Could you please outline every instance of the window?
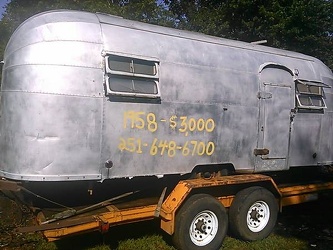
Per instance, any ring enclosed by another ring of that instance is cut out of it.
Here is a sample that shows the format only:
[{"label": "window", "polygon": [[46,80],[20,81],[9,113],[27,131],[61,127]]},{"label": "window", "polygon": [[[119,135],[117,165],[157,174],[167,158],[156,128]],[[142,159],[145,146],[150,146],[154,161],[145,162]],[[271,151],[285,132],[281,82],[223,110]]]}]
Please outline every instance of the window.
[{"label": "window", "polygon": [[109,68],[113,71],[125,72],[130,73],[147,75],[151,76],[155,76],[157,73],[156,67],[156,63],[151,61],[148,61],[140,59],[135,59],[126,57],[111,55],[108,58],[108,62]]},{"label": "window", "polygon": [[112,95],[121,96],[141,97],[154,98],[160,98],[159,85],[158,67],[159,65],[157,61],[151,60],[147,60],[136,58],[114,55],[106,55],[106,77],[107,93]]},{"label": "window", "polygon": [[324,83],[313,81],[301,80],[297,79],[296,82],[296,91],[297,107],[303,109],[311,109],[316,110],[326,108],[326,103],[325,105],[324,98],[323,87],[330,87]]},{"label": "window", "polygon": [[116,76],[112,76],[107,80],[109,80],[108,85],[109,83],[110,90],[114,92],[123,92],[134,93],[153,94],[157,94],[157,85],[155,81],[147,79],[134,78],[128,77]]}]

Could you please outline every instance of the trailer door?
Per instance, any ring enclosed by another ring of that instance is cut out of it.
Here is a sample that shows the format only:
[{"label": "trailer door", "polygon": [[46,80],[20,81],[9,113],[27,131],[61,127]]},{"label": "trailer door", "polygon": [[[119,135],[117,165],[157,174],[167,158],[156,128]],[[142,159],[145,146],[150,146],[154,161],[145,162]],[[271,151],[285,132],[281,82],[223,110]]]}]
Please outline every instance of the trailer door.
[{"label": "trailer door", "polygon": [[259,98],[259,108],[260,112],[259,116],[258,141],[258,147],[255,151],[256,159],[256,171],[270,171],[288,169],[289,167],[288,162],[291,126],[291,117],[294,106],[294,88],[293,73],[287,68],[281,65],[271,64],[266,64],[260,71],[260,82],[258,98]]}]

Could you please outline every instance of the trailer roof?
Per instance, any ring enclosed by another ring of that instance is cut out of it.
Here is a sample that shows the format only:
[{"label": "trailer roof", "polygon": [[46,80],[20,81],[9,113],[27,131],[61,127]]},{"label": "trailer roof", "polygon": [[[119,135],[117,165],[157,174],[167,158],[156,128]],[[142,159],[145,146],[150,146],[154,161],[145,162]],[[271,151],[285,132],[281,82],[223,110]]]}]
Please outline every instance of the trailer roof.
[{"label": "trailer roof", "polygon": [[188,39],[197,41],[232,47],[249,50],[252,50],[271,54],[301,59],[311,61],[317,60],[316,58],[296,52],[284,50],[262,45],[246,42],[234,40],[218,37],[212,36],[197,32],[183,30],[156,25],[125,19],[121,17],[102,13],[96,13],[97,16],[100,22],[101,23],[118,26],[126,28],[145,31],[159,34],[169,36],[175,36],[173,37]]}]

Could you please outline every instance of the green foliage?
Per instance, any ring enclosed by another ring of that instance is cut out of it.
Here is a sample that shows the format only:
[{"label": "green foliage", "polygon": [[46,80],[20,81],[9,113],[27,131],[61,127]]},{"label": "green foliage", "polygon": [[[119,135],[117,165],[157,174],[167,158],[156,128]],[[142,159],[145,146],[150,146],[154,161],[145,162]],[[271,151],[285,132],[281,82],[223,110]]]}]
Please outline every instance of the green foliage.
[{"label": "green foliage", "polygon": [[184,29],[197,31],[212,35],[228,38],[251,42],[266,39],[271,46],[300,52],[314,56],[322,60],[333,69],[333,56],[331,52],[333,45],[333,0],[272,0],[272,1],[260,0],[167,0],[163,1],[169,5],[170,10],[174,13],[177,18],[177,27]]}]

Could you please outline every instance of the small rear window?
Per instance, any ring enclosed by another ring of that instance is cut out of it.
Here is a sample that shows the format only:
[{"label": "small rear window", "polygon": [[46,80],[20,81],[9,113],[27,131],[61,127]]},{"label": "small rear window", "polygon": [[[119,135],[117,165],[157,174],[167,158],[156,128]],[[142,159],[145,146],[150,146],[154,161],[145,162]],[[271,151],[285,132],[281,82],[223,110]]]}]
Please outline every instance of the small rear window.
[{"label": "small rear window", "polygon": [[106,77],[107,93],[111,95],[119,96],[124,97],[128,96],[138,98],[136,97],[153,98],[160,98],[159,81],[159,62],[155,60],[147,60],[139,58],[128,57],[124,56],[110,54],[106,56]]},{"label": "small rear window", "polygon": [[321,109],[326,108],[326,105],[324,100],[324,96],[323,87],[327,87],[328,86],[324,84],[319,82],[313,81],[300,80],[296,80],[296,93],[297,107],[301,109]]},{"label": "small rear window", "polygon": [[136,93],[151,94],[157,94],[157,84],[154,80],[146,79],[140,79],[131,77],[111,76],[108,83],[111,91],[118,92]]},{"label": "small rear window", "polygon": [[136,59],[127,57],[112,55],[108,57],[108,64],[109,68],[113,71],[117,71],[144,75],[155,76],[157,73],[156,67],[156,63],[154,62],[140,59]]}]

